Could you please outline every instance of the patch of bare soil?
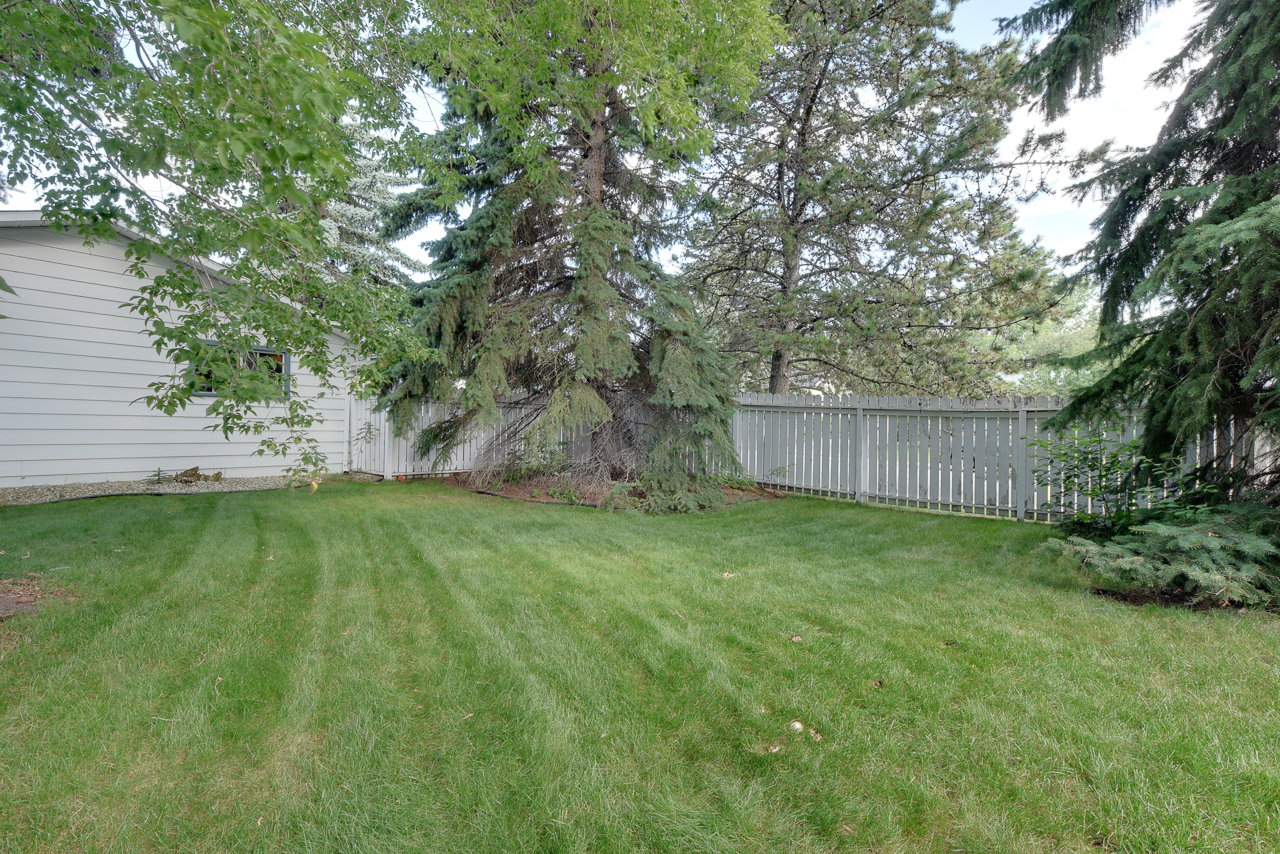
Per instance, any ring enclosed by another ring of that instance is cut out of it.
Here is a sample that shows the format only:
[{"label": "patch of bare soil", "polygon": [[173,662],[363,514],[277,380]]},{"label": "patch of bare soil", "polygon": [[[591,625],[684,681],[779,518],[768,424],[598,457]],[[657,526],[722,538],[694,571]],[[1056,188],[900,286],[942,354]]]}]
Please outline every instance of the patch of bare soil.
[{"label": "patch of bare soil", "polygon": [[1241,615],[1259,612],[1280,613],[1280,609],[1269,607],[1255,609],[1247,608],[1239,608],[1235,605],[1223,605],[1205,601],[1195,601],[1192,596],[1181,590],[1115,590],[1095,587],[1090,589],[1091,594],[1139,607],[1151,604],[1174,608],[1179,607],[1202,611],[1210,611],[1224,608],[1236,610]]},{"label": "patch of bare soil", "polygon": [[1202,610],[1208,610],[1212,607],[1206,603],[1195,603],[1189,595],[1182,591],[1144,590],[1116,590],[1104,588],[1091,588],[1090,593],[1098,596],[1138,607],[1155,604],[1165,607],[1184,607]]},{"label": "patch of bare soil", "polygon": [[[608,490],[590,491],[579,491],[565,480],[554,478],[538,478],[514,483],[506,482],[492,484],[481,490],[470,485],[465,477],[449,476],[439,480],[446,485],[471,492],[536,503],[571,504],[598,506],[611,498]],[[783,494],[757,487],[744,488],[723,486],[726,504],[760,500],[777,500],[783,498]],[[613,495],[614,506],[627,507],[641,501],[643,494],[634,489],[620,496]]]},{"label": "patch of bare soil", "polygon": [[66,601],[74,601],[74,597],[59,589],[51,587],[42,581],[42,576],[38,573],[30,573],[23,578],[0,579],[0,622],[14,615],[36,612],[48,599],[62,599]]}]

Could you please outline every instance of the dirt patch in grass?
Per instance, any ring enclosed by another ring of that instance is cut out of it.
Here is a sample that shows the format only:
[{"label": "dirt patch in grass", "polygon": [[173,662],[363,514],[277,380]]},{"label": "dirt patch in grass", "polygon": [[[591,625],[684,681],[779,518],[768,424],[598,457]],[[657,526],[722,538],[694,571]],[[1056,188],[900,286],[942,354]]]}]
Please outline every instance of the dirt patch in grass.
[{"label": "dirt patch in grass", "polygon": [[30,573],[24,578],[0,579],[0,622],[14,615],[32,613],[40,609],[47,600],[53,598],[74,601],[74,597],[61,589],[51,588],[43,581],[40,573]]}]

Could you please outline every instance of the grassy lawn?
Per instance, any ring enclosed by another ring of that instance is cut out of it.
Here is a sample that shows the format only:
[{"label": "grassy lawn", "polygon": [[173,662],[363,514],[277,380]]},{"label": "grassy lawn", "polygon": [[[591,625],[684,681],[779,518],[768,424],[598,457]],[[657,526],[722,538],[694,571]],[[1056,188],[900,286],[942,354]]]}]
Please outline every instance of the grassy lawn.
[{"label": "grassy lawn", "polygon": [[1083,582],[1033,550],[1048,532],[1040,526],[902,512],[800,498],[744,504],[693,517],[654,517],[515,503],[415,483],[176,498],[116,498],[0,510],[0,578],[42,570],[77,597],[0,625],[0,851],[385,852],[803,852],[1280,851],[1280,618],[1133,607],[1088,595]]}]

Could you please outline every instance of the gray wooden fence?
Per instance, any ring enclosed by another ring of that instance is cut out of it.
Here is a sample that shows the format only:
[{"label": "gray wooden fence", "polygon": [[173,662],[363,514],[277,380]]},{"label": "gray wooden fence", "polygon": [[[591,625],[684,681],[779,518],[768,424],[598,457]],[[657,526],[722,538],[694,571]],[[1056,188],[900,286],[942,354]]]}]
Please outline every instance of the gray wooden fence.
[{"label": "gray wooden fence", "polygon": [[375,411],[375,400],[352,397],[349,402],[351,427],[348,467],[353,471],[379,474],[388,479],[401,475],[410,476],[444,475],[470,472],[480,464],[485,446],[495,433],[491,427],[469,437],[438,465],[437,454],[421,457],[416,453],[416,438],[422,427],[440,416],[442,409],[438,404],[423,404],[410,429],[402,436],[395,435],[384,412]]},{"label": "gray wooden fence", "polygon": [[[420,458],[416,451],[416,439],[423,426],[442,416],[444,409],[438,404],[426,403],[421,406],[411,426],[399,437],[389,425],[386,413],[376,411],[376,400],[351,396],[348,403],[349,437],[347,468],[351,471],[378,474],[388,479],[401,475],[409,477],[468,473],[488,463],[486,451],[497,430],[519,426],[530,413],[537,412],[533,407],[507,407],[503,409],[504,423],[501,427],[487,427],[470,434],[445,460],[439,460],[436,453]],[[568,442],[583,441],[589,443],[589,435],[561,435]]]},{"label": "gray wooden fence", "polygon": [[1059,398],[994,398],[984,399],[742,394],[732,427],[739,460],[750,478],[771,487],[870,502],[938,510],[1047,520],[1048,486],[1038,487],[1032,474],[1040,462],[1034,442],[1042,436],[1044,421],[1060,409]]},{"label": "gray wooden fence", "polygon": [[[1043,421],[1059,409],[1057,398],[969,399],[742,394],[731,425],[740,464],[751,479],[770,487],[877,503],[1024,518],[1046,518],[1047,487],[1037,488],[1031,473],[1037,467],[1037,448],[1030,444],[1041,436]],[[349,469],[388,477],[464,473],[477,468],[493,429],[472,436],[437,466],[435,457],[417,458],[413,440],[418,428],[438,415],[434,405],[424,406],[407,438],[396,437],[371,401],[352,398]],[[519,413],[508,413],[508,422]]]},{"label": "gray wooden fence", "polygon": [[[1008,397],[987,399],[740,394],[731,426],[739,462],[749,479],[772,488],[899,506],[1046,521],[1056,517],[1048,506],[1078,512],[1097,512],[1088,494],[1071,492],[1036,441],[1051,437],[1044,423],[1062,408],[1059,397]],[[435,457],[417,458],[413,440],[418,428],[439,416],[434,405],[424,406],[408,439],[396,437],[370,401],[351,398],[349,468],[387,477],[466,473],[484,464],[485,446],[494,434],[491,428],[472,436],[437,466]],[[1190,468],[1223,453],[1260,459],[1273,452],[1272,440],[1228,427],[1209,433],[1188,451],[1185,463]],[[1121,430],[1106,437],[1117,445],[1135,436],[1136,418],[1121,418]],[[506,427],[518,421],[526,411],[514,408],[506,412]]]}]

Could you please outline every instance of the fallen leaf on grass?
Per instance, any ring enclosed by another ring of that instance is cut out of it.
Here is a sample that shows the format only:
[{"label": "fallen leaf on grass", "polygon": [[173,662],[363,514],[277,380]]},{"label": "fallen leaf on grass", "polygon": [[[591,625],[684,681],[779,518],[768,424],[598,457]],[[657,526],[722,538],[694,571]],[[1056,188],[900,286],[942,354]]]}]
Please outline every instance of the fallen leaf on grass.
[{"label": "fallen leaf on grass", "polygon": [[823,740],[823,736],[814,728],[810,728],[808,731],[813,740],[821,742]]}]

